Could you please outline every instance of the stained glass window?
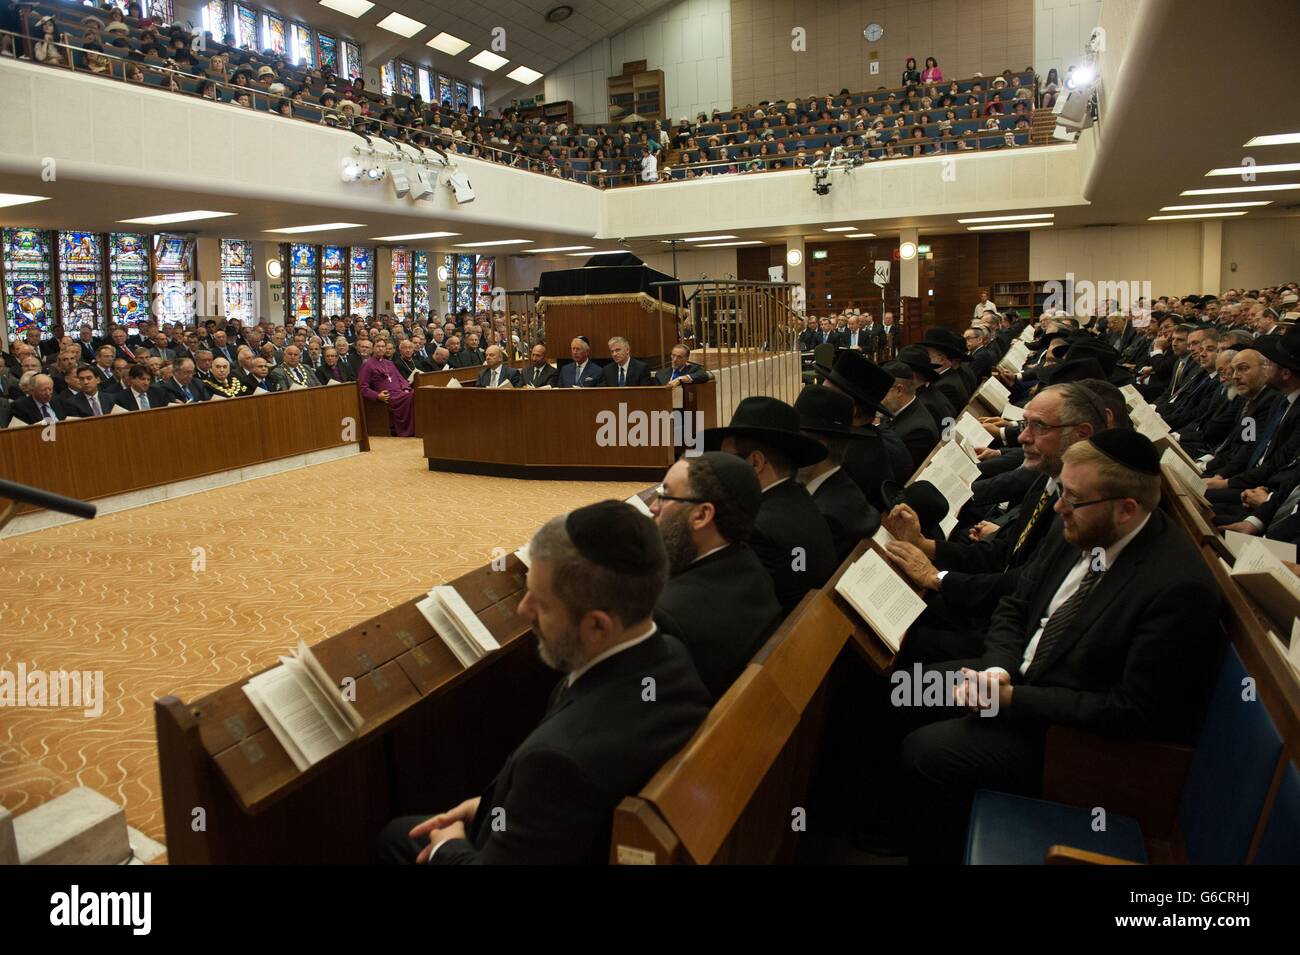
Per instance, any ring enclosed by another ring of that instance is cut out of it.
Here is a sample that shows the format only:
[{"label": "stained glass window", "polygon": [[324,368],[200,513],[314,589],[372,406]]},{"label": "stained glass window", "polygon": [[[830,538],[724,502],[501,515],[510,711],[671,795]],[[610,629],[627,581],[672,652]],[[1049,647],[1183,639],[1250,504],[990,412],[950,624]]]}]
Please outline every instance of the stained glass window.
[{"label": "stained glass window", "polygon": [[453,102],[453,93],[452,80],[446,76],[438,75],[438,105],[449,104]]},{"label": "stained glass window", "polygon": [[311,31],[308,27],[295,23],[290,27],[291,51],[290,60],[294,66],[304,66],[309,69],[315,67],[315,57]]},{"label": "stained glass window", "polygon": [[154,317],[162,322],[178,322],[190,327],[195,317],[195,302],[190,296],[191,288],[189,284],[193,278],[193,241],[181,236],[160,234],[153,237],[155,281],[152,290],[154,294],[151,306]]},{"label": "stained glass window", "polygon": [[455,84],[456,103],[457,107],[463,106],[468,110],[469,104],[469,89],[467,84],[458,80]]},{"label": "stained glass window", "polygon": [[410,318],[411,300],[412,258],[410,249],[394,248],[392,254],[393,296],[393,310],[395,318],[402,319]]},{"label": "stained glass window", "polygon": [[236,3],[235,8],[235,37],[237,46],[243,49],[250,50],[258,50],[258,25],[256,12],[252,9]]},{"label": "stained glass window", "polygon": [[336,41],[333,37],[317,33],[318,41],[319,61],[322,68],[328,68],[338,73],[339,69],[337,58],[337,46]]},{"label": "stained glass window", "polygon": [[322,315],[332,319],[346,314],[346,277],[347,251],[346,247],[326,245],[322,250]]},{"label": "stained glass window", "polygon": [[368,318],[374,314],[374,262],[373,249],[365,247],[352,247],[351,252],[349,278],[349,313]]},{"label": "stained glass window", "polygon": [[466,254],[457,256],[455,277],[456,281],[456,311],[466,310],[474,312],[474,256]]},{"label": "stained glass window", "polygon": [[471,107],[478,107],[481,111],[483,107],[483,87],[475,85],[471,89]]},{"label": "stained glass window", "polygon": [[269,49],[278,54],[284,54],[286,50],[286,25],[283,19],[275,15],[263,13],[262,18],[262,45],[264,49]]},{"label": "stained glass window", "polygon": [[389,61],[380,65],[380,81],[381,91],[383,95],[389,95],[393,94],[395,87],[395,74],[393,61]]},{"label": "stained glass window", "polygon": [[171,24],[175,22],[173,8],[173,4],[172,0],[149,0],[148,5],[149,14],[151,18],[164,24]]},{"label": "stained glass window", "polygon": [[84,324],[98,332],[103,330],[104,301],[102,247],[100,236],[94,232],[59,232],[58,240],[60,279],[60,312],[65,330],[72,335]]},{"label": "stained glass window", "polygon": [[447,254],[443,256],[443,267],[445,278],[440,275],[440,308],[445,316],[455,312],[455,287],[456,255]]},{"label": "stained glass window", "polygon": [[491,313],[492,305],[495,269],[495,256],[476,256],[475,269],[475,284],[476,298],[474,306],[476,313],[480,314]]},{"label": "stained glass window", "polygon": [[415,68],[410,64],[403,62],[399,62],[399,68],[400,94],[407,96],[413,96],[416,91],[416,75]]},{"label": "stained glass window", "polygon": [[424,67],[420,67],[418,71],[418,93],[426,104],[432,102],[432,79],[430,71]]},{"label": "stained glass window", "polygon": [[291,325],[317,315],[319,311],[317,262],[318,264],[318,252],[316,246],[307,244],[292,244],[290,248],[290,293],[288,318]]},{"label": "stained glass window", "polygon": [[344,57],[343,69],[339,74],[351,80],[363,76],[363,66],[359,46],[349,41],[343,41],[342,46]]},{"label": "stained glass window", "polygon": [[211,33],[218,42],[222,41],[228,31],[227,17],[225,0],[209,0],[202,9],[201,18],[204,30]]},{"label": "stained glass window", "polygon": [[110,311],[112,321],[129,328],[137,327],[148,318],[149,288],[149,262],[147,252],[147,239],[143,234],[110,234],[109,241],[109,267],[111,300]]},{"label": "stained glass window", "polygon": [[414,286],[413,305],[416,318],[426,318],[429,307],[428,282],[428,252],[423,250],[416,250],[413,254],[413,280]]},{"label": "stained glass window", "polygon": [[246,324],[252,323],[257,308],[252,243],[238,239],[222,239],[220,248],[221,264],[222,308],[226,319],[237,319]]},{"label": "stained glass window", "polygon": [[3,240],[5,308],[10,339],[20,338],[30,327],[38,327],[43,338],[50,337],[49,327],[53,319],[53,310],[50,304],[51,280],[51,261],[48,232],[32,229],[5,228],[0,234]]}]

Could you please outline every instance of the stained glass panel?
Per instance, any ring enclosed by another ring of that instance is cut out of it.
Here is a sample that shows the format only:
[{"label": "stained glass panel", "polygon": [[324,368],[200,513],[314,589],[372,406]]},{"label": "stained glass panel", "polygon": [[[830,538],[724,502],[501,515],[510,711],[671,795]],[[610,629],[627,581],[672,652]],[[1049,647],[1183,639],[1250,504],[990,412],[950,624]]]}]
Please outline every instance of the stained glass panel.
[{"label": "stained glass panel", "polygon": [[352,247],[351,252],[349,278],[349,313],[368,318],[373,315],[374,305],[374,265],[373,250],[367,247]]},{"label": "stained glass panel", "polygon": [[464,310],[472,312],[474,308],[474,256],[466,254],[457,256],[456,265],[456,302],[455,307],[457,312]]},{"label": "stained glass panel", "polygon": [[111,320],[129,328],[136,327],[147,319],[149,296],[149,265],[146,252],[147,244],[146,236],[139,234],[112,234],[109,241],[111,312]]},{"label": "stained glass panel", "polygon": [[413,305],[416,318],[426,318],[429,307],[428,282],[428,252],[423,250],[416,250],[413,254],[413,266],[414,284]]},{"label": "stained glass panel", "polygon": [[311,31],[308,27],[296,23],[291,25],[290,31],[291,39],[291,52],[290,59],[293,65],[310,69],[315,67],[315,54]]},{"label": "stained glass panel", "polygon": [[410,316],[411,301],[412,258],[410,249],[395,248],[392,253],[393,297],[393,308],[394,316],[400,319],[406,319]]},{"label": "stained glass panel", "polygon": [[339,75],[343,75],[350,79],[360,78],[363,73],[363,66],[359,49],[357,45],[349,41],[344,41],[342,45],[345,62],[343,72]]},{"label": "stained glass panel", "polygon": [[237,46],[247,50],[257,50],[258,38],[258,31],[257,14],[253,9],[235,4],[235,36]]},{"label": "stained glass panel", "polygon": [[415,68],[410,64],[400,61],[399,66],[400,94],[407,96],[413,96],[416,91],[416,75]]},{"label": "stained glass panel", "polygon": [[178,322],[188,327],[195,317],[195,302],[190,295],[190,284],[193,275],[192,262],[192,241],[183,237],[161,234],[153,236],[155,281],[152,290],[154,297],[151,304],[152,315],[161,322]]},{"label": "stained glass panel", "polygon": [[50,284],[51,264],[48,234],[40,230],[5,228],[2,233],[5,274],[5,296],[8,330],[11,340],[20,337],[31,327],[38,327],[43,338],[49,337],[49,328],[53,318],[53,311],[50,305]]},{"label": "stained glass panel", "polygon": [[320,65],[324,68],[328,68],[338,73],[337,46],[335,38],[322,34],[318,34],[318,48]]},{"label": "stained glass panel", "polygon": [[278,54],[284,54],[286,50],[286,25],[284,20],[276,16],[264,13],[262,20],[263,31],[262,43],[263,47],[269,49]]},{"label": "stained glass panel", "polygon": [[225,0],[211,0],[203,6],[201,15],[203,26],[206,31],[211,33],[217,42],[221,42],[228,31],[227,17]]},{"label": "stained glass panel", "polygon": [[319,312],[319,300],[317,268],[318,256],[317,247],[309,244],[292,244],[290,248],[290,298],[288,319],[291,324],[316,316]]},{"label": "stained glass panel", "polygon": [[256,311],[256,286],[252,255],[252,244],[244,240],[234,239],[221,239],[222,301],[223,313],[227,319],[239,319],[246,324],[252,321]]},{"label": "stained glass panel", "polygon": [[438,105],[449,104],[453,103],[453,90],[451,78],[440,75],[438,77]]},{"label": "stained glass panel", "polygon": [[467,84],[457,80],[455,84],[456,107],[464,106],[467,110],[469,106],[469,90]]},{"label": "stained glass panel", "polygon": [[344,273],[347,252],[345,247],[327,245],[322,248],[322,271],[329,275]]},{"label": "stained glass panel", "polygon": [[381,91],[383,95],[392,95],[395,89],[394,68],[393,60],[380,65],[380,81]]},{"label": "stained glass panel", "polygon": [[72,333],[84,324],[97,331],[102,331],[103,299],[102,264],[102,248],[99,234],[84,232],[59,232],[60,297],[62,321],[66,331]]},{"label": "stained glass panel", "polygon": [[477,256],[475,265],[476,291],[475,311],[479,314],[490,313],[492,309],[492,290],[494,286],[495,256]]}]

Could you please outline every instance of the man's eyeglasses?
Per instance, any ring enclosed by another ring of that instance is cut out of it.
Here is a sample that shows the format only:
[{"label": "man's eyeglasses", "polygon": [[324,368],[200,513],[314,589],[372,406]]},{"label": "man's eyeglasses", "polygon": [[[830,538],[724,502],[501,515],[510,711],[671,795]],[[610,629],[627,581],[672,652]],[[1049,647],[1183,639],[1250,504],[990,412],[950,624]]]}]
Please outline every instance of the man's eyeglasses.
[{"label": "man's eyeglasses", "polygon": [[1073,496],[1067,492],[1063,492],[1060,496],[1060,501],[1066,510],[1073,511],[1085,507],[1105,502],[1121,500],[1125,500],[1125,496],[1111,496],[1085,501],[1076,501]]},{"label": "man's eyeglasses", "polygon": [[1045,422],[1035,419],[1027,417],[1023,420],[1022,427],[1022,431],[1031,435],[1043,435],[1050,431],[1063,428],[1075,427],[1079,422],[1065,422],[1057,424],[1046,424]]},{"label": "man's eyeglasses", "polygon": [[704,503],[708,503],[708,500],[699,498],[674,496],[668,493],[668,490],[665,485],[661,484],[652,491],[652,501],[661,503],[667,501],[697,504]]}]

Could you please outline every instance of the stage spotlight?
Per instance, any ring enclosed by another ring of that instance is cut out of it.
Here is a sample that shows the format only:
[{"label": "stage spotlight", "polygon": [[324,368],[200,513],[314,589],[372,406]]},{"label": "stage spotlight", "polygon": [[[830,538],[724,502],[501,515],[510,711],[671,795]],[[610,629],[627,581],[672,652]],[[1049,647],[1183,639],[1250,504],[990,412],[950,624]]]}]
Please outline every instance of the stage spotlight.
[{"label": "stage spotlight", "polygon": [[1090,65],[1083,65],[1071,73],[1066,84],[1069,89],[1078,89],[1085,88],[1095,80],[1096,76],[1094,68]]},{"label": "stage spotlight", "polygon": [[355,181],[359,180],[364,173],[364,170],[360,163],[354,158],[350,158],[343,161],[342,168],[342,179],[346,182]]},{"label": "stage spotlight", "polygon": [[367,179],[371,181],[377,182],[383,179],[386,171],[382,166],[377,165],[373,165],[366,170],[365,174]]}]

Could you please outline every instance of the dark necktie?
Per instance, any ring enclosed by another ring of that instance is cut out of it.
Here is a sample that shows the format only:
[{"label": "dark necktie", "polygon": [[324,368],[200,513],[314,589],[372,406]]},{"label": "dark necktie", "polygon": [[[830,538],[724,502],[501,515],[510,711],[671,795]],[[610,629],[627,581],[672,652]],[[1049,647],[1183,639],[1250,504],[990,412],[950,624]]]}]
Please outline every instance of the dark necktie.
[{"label": "dark necktie", "polygon": [[188,386],[186,385],[182,385],[182,392],[187,402],[193,400],[193,396]]},{"label": "dark necktie", "polygon": [[92,411],[93,416],[98,416],[102,415],[102,412],[97,395],[88,398],[88,402]]},{"label": "dark necktie", "polygon": [[1251,456],[1248,467],[1253,468],[1265,458],[1282,419],[1292,403],[1284,399],[1278,399],[1273,413],[1270,417],[1262,433],[1258,435],[1254,451]]},{"label": "dark necktie", "polygon": [[1090,556],[1089,568],[1075,593],[1058,607],[1048,620],[1041,635],[1032,660],[1025,674],[1026,681],[1031,681],[1035,675],[1040,674],[1049,659],[1054,646],[1070,628],[1091,591],[1103,574],[1093,569]]},{"label": "dark necktie", "polygon": [[625,384],[625,370],[621,365],[619,369],[618,380],[618,386],[623,387]]}]

